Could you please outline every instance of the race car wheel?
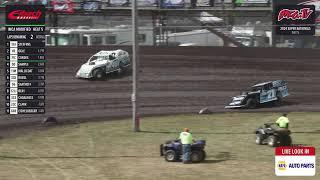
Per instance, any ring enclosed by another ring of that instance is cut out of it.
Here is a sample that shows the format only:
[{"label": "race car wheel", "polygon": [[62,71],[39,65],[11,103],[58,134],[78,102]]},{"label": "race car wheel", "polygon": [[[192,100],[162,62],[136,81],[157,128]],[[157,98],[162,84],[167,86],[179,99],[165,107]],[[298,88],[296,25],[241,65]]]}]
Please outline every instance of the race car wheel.
[{"label": "race car wheel", "polygon": [[281,96],[279,95],[277,95],[277,100],[274,101],[274,105],[277,106],[278,106],[282,105],[282,101],[283,103]]},{"label": "race car wheel", "polygon": [[165,152],[165,160],[169,162],[172,162],[177,160],[177,156],[175,151],[171,150],[169,150]]},{"label": "race car wheel", "polygon": [[120,75],[125,73],[126,69],[126,68],[122,62],[120,62],[119,65],[118,74]]},{"label": "race car wheel", "polygon": [[208,26],[208,23],[201,23],[201,26]]},{"label": "race car wheel", "polygon": [[204,155],[203,151],[192,151],[190,155],[190,160],[195,163],[199,162],[203,160],[205,155]]},{"label": "race car wheel", "polygon": [[261,134],[256,134],[256,141],[255,139],[256,144],[261,145],[263,141],[263,135]]},{"label": "race car wheel", "polygon": [[95,69],[92,74],[94,75],[92,76],[96,79],[101,79],[105,77],[105,74],[102,69],[98,68],[99,69]]},{"label": "race car wheel", "polygon": [[251,98],[249,98],[246,102],[246,107],[252,109],[257,107],[257,101],[255,99]]},{"label": "race car wheel", "polygon": [[268,141],[267,141],[269,146],[274,147],[278,144],[277,143],[278,140],[276,136],[274,136],[272,135],[268,137]]}]

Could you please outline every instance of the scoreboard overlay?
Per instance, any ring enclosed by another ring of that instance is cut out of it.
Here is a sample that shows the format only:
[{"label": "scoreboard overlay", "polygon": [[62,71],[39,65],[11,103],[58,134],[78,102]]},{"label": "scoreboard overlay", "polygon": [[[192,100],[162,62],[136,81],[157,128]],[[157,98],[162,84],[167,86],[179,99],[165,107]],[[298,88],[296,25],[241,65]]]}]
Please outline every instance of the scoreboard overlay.
[{"label": "scoreboard overlay", "polygon": [[46,59],[45,52],[46,54],[45,43],[45,6],[41,5],[6,5],[6,23],[5,28],[6,32],[5,53],[5,69],[6,76],[5,87],[6,94],[5,98],[6,108],[5,110],[7,114],[41,114],[45,113],[45,67]]}]

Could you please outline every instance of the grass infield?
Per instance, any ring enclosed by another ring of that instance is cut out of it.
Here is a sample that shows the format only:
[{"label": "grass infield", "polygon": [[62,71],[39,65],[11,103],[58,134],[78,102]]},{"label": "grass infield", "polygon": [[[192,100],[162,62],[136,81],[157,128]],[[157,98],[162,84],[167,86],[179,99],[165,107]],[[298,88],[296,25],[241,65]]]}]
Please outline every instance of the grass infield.
[{"label": "grass infield", "polygon": [[[280,115],[277,113],[224,113],[208,115],[181,115],[157,117],[147,117],[141,119],[141,132],[137,133],[132,132],[132,122],[128,120],[96,122],[59,126],[44,130],[39,129],[18,137],[0,139],[0,180],[109,180],[123,179],[144,180],[163,179],[167,180],[186,179],[210,180],[217,179],[233,179],[248,180],[263,179],[267,180],[274,179],[319,179],[320,172],[318,160],[317,167],[318,171],[315,177],[275,177],[274,172],[274,149],[267,146],[259,146],[254,143],[254,129],[266,122],[273,122]],[[198,164],[184,164],[177,162],[169,163],[159,156],[159,144],[171,139],[177,138],[180,132],[185,127],[189,127],[195,139],[207,139],[206,151],[208,156],[205,162]],[[290,113],[288,117],[291,121],[293,143],[316,146],[316,154],[320,154],[320,113]]]}]

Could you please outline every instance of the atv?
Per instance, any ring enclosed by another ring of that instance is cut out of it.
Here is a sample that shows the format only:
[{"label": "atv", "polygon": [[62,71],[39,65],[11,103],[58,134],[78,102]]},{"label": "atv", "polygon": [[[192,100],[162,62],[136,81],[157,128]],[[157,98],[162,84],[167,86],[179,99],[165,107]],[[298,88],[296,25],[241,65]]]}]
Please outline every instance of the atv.
[{"label": "atv", "polygon": [[[182,157],[182,145],[180,140],[170,140],[165,143],[160,145],[160,156],[164,156],[165,160],[169,162],[180,161]],[[204,160],[206,156],[206,154],[204,150],[206,143],[206,141],[204,140],[196,140],[191,146],[191,151],[190,158],[191,162],[196,163],[200,162]]]},{"label": "atv", "polygon": [[292,142],[292,140],[290,136],[291,132],[289,129],[282,128],[278,128],[276,124],[277,123],[265,123],[263,127],[259,127],[255,132],[256,136],[256,141],[255,139],[256,144],[262,145],[263,144],[267,144],[272,147],[281,146],[290,146]]}]

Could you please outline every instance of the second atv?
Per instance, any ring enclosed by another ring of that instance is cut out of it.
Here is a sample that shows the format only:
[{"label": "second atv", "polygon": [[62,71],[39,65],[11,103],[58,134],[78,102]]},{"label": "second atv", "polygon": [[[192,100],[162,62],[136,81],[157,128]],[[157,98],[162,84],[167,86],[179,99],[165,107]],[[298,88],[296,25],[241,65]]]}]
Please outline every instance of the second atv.
[{"label": "second atv", "polygon": [[291,131],[287,129],[277,128],[277,127],[276,123],[265,123],[263,127],[259,127],[255,132],[256,136],[256,141],[255,139],[256,144],[262,145],[263,144],[267,144],[272,147],[281,146],[290,146],[292,143],[292,139],[290,135],[291,133]]}]

